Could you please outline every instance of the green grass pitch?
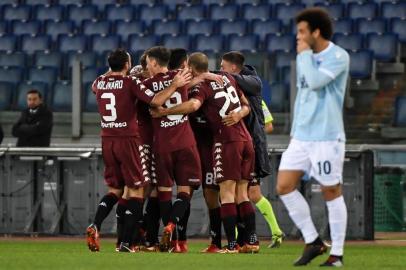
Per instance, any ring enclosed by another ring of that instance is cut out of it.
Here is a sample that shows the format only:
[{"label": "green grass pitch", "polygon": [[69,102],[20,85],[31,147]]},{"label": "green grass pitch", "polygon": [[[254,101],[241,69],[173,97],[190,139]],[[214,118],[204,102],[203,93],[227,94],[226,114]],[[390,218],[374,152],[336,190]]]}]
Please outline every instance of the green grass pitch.
[{"label": "green grass pitch", "polygon": [[[124,254],[114,252],[114,243],[110,240],[102,239],[102,250],[98,253],[92,253],[88,251],[84,240],[72,239],[73,240],[21,239],[16,240],[12,239],[0,239],[0,269],[75,269],[147,269],[166,270],[175,269],[180,270],[215,269],[231,269],[235,270],[244,269],[254,270],[259,269],[275,270],[284,269],[297,269],[292,266],[292,262],[300,255],[303,245],[297,242],[285,242],[280,249],[269,249],[263,246],[259,254],[199,254],[199,252],[208,243],[203,241],[194,241],[190,245],[190,252],[185,254],[149,253]],[[372,243],[360,244],[348,243],[345,252],[345,269],[365,269],[369,270],[376,269],[406,269],[406,247],[378,245]],[[303,269],[321,269],[317,266],[326,259],[327,255],[317,258],[308,266]]]}]

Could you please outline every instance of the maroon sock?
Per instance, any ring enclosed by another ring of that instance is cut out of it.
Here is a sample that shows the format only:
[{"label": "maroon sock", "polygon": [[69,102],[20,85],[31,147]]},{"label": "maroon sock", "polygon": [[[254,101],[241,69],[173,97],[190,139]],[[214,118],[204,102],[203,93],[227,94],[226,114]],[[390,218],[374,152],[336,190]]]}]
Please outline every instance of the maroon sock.
[{"label": "maroon sock", "polygon": [[255,215],[255,211],[253,207],[252,206],[251,202],[247,201],[246,201],[239,204],[239,207],[241,218],[245,226],[246,236],[247,237],[246,242],[250,244],[254,244],[258,241],[257,239],[256,230]]},{"label": "maroon sock", "polygon": [[210,230],[211,242],[211,243],[215,245],[219,248],[221,248],[221,236],[222,238],[221,229],[221,220],[220,207],[218,207],[213,209],[209,209]]},{"label": "maroon sock", "polygon": [[160,210],[160,214],[162,221],[163,225],[165,226],[168,224],[171,213],[172,207],[172,191],[158,191],[159,206]]},{"label": "maroon sock", "polygon": [[228,248],[233,250],[237,243],[236,244],[235,230],[237,215],[237,211],[236,204],[234,203],[225,203],[221,205],[221,218],[227,238],[228,242]]}]

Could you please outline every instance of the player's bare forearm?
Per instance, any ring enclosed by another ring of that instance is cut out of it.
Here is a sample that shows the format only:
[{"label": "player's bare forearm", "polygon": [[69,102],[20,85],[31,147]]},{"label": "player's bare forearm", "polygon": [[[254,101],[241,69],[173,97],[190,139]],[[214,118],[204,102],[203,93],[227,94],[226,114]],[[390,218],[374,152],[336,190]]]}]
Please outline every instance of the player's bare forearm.
[{"label": "player's bare forearm", "polygon": [[222,119],[223,124],[227,126],[231,126],[237,124],[243,118],[247,115],[249,114],[250,110],[248,106],[244,105],[242,105],[241,109],[238,111],[233,111],[231,112]]},{"label": "player's bare forearm", "polygon": [[201,105],[200,101],[193,99],[190,100],[170,108],[164,108],[160,107],[151,109],[150,111],[153,118],[157,118],[168,115],[187,114],[197,111],[200,107]]}]

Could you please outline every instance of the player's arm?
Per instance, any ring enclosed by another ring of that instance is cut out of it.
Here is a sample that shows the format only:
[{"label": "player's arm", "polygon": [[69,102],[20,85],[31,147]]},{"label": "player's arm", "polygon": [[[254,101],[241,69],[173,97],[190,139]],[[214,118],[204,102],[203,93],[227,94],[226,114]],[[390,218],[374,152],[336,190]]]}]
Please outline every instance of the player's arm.
[{"label": "player's arm", "polygon": [[223,86],[223,80],[221,75],[209,72],[204,72],[198,76],[194,77],[187,86],[189,90],[190,89],[191,89],[198,84],[206,80],[216,81],[219,85]]},{"label": "player's arm", "polygon": [[250,106],[248,101],[246,97],[241,93],[241,96],[239,96],[241,104],[241,109],[238,111],[233,111],[231,112],[222,119],[223,124],[227,126],[231,126],[237,124],[239,121],[250,113]]},{"label": "player's arm", "polygon": [[297,50],[298,54],[297,56],[298,76],[299,80],[304,79],[310,89],[317,90],[327,85],[333,80],[348,67],[349,63],[349,58],[347,54],[343,53],[337,53],[334,59],[330,59],[323,62],[320,67],[316,67],[313,63],[313,58],[312,60],[313,53],[309,46],[306,42],[302,40],[298,40],[297,45]]},{"label": "player's arm", "polygon": [[202,104],[200,100],[193,98],[191,98],[191,99],[185,102],[170,108],[165,108],[161,107],[153,108],[150,111],[151,114],[153,118],[157,118],[168,115],[175,115],[179,114],[183,115],[191,113],[196,111],[200,108]]},{"label": "player's arm", "polygon": [[273,118],[271,113],[266,104],[264,100],[262,100],[262,108],[264,116],[265,124],[264,130],[267,134],[271,134],[273,131],[273,126],[272,121],[273,123]]}]

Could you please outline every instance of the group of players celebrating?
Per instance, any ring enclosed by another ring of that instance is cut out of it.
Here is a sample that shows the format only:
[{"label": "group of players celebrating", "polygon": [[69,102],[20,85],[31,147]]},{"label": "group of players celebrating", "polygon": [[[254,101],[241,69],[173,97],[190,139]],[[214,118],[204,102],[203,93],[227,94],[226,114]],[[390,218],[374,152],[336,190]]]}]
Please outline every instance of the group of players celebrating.
[{"label": "group of players celebrating", "polygon": [[[102,134],[102,151],[105,168],[105,179],[110,191],[101,199],[94,221],[87,229],[87,240],[90,251],[100,251],[99,232],[103,221],[117,202],[117,251],[124,252],[146,251],[187,252],[186,232],[190,209],[190,201],[194,191],[203,183],[204,197],[209,210],[211,243],[201,252],[214,253],[256,253],[260,250],[255,227],[255,212],[250,200],[254,202],[269,221],[273,233],[271,247],[279,247],[283,237],[269,202],[261,193],[259,178],[269,175],[270,171],[266,142],[264,108],[269,119],[270,114],[261,99],[261,81],[252,67],[244,65],[244,56],[239,52],[229,52],[222,56],[221,72],[211,73],[208,69],[208,56],[199,52],[188,55],[184,49],[170,50],[159,45],[146,50],[140,59],[140,65],[131,69],[131,54],[119,48],[108,56],[109,71],[95,80],[92,87],[96,97],[101,120]],[[221,247],[221,224],[223,224],[227,239],[227,246]],[[161,220],[164,228],[160,243],[157,237]],[[172,204],[172,188],[176,184],[177,199]],[[145,214],[143,208],[145,199],[147,203]]]}]

